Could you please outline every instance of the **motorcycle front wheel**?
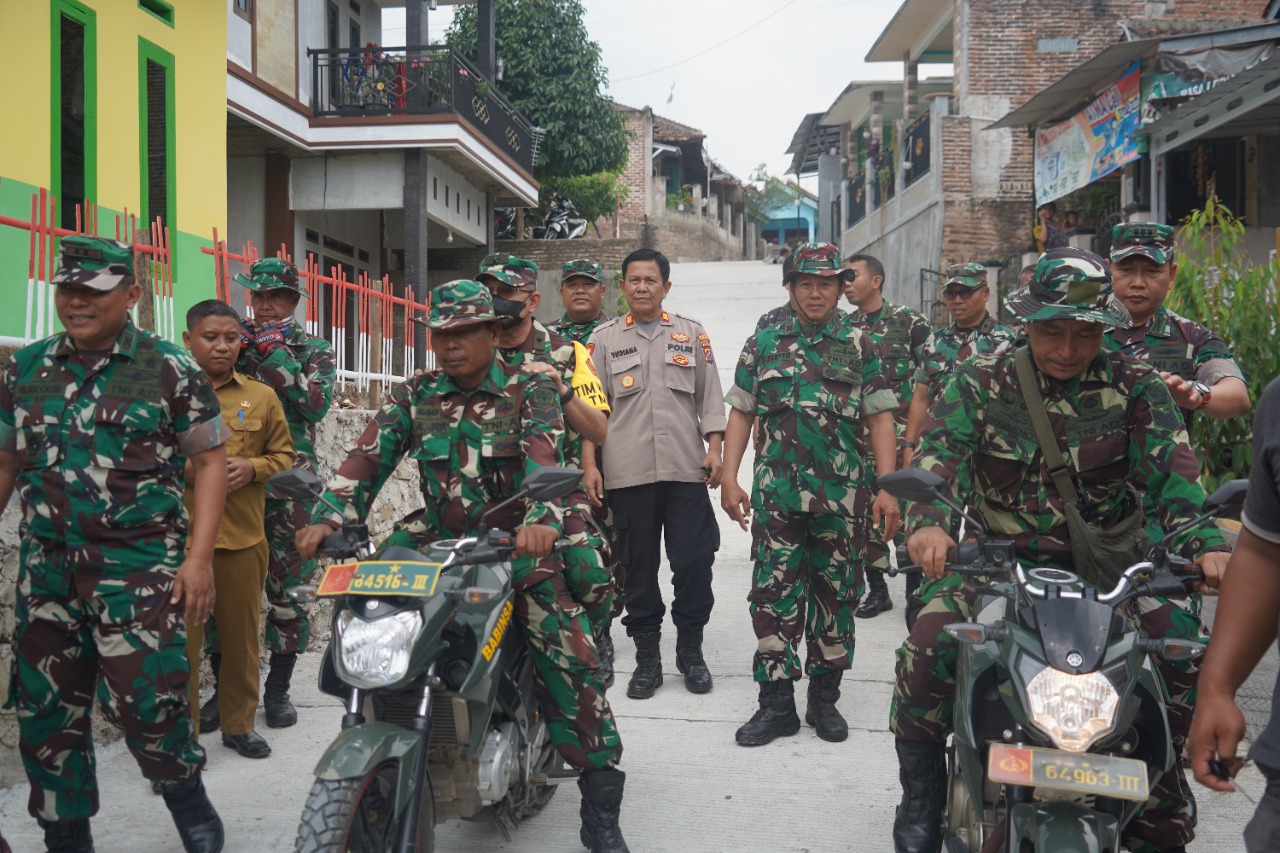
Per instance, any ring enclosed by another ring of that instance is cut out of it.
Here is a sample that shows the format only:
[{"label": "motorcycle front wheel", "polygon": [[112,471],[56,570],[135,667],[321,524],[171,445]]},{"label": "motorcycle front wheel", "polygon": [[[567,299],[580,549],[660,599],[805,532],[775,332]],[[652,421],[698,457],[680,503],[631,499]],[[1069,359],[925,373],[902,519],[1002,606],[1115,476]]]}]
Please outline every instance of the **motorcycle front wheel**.
[{"label": "motorcycle front wheel", "polygon": [[[394,812],[397,777],[397,765],[387,761],[362,778],[335,780],[316,779],[304,807],[295,848],[298,853],[381,853],[394,849],[400,823]],[[415,850],[419,853],[434,853],[434,800],[428,783],[425,789],[420,813]]]}]

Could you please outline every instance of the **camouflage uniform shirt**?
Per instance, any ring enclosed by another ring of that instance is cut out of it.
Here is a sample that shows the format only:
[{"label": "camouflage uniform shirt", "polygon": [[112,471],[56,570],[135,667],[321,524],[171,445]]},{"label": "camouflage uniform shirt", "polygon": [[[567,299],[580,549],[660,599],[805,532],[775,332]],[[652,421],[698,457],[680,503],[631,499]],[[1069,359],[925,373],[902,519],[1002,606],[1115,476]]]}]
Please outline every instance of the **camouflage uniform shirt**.
[{"label": "camouflage uniform shirt", "polygon": [[333,401],[335,378],[335,359],[332,345],[327,340],[310,335],[296,326],[285,334],[284,345],[264,357],[254,346],[243,350],[235,367],[238,371],[273,388],[283,405],[296,455],[294,466],[317,474],[315,444],[316,425],[327,415]]},{"label": "camouflage uniform shirt", "polygon": [[905,429],[912,396],[914,375],[924,365],[924,348],[931,335],[931,325],[923,315],[909,308],[886,301],[873,319],[859,310],[851,314],[850,321],[869,336],[879,353],[882,371],[898,400],[898,406],[895,412],[895,420],[899,434]]},{"label": "camouflage uniform shirt", "polygon": [[[437,538],[474,535],[484,510],[517,492],[526,475],[541,466],[561,466],[564,425],[555,385],[545,376],[524,373],[496,356],[480,387],[466,392],[439,369],[408,380],[393,389],[387,402],[376,414],[330,483],[329,496],[345,509],[342,516],[317,502],[312,520],[337,525],[366,517],[376,495],[406,454],[418,463],[425,506],[420,523]],[[561,532],[562,509],[555,503],[529,502],[522,512],[517,504],[490,517],[491,526],[510,531],[521,525],[546,524]],[[535,568],[515,561],[517,586],[536,583],[558,570],[558,558],[538,561]]]},{"label": "camouflage uniform shirt", "polygon": [[915,372],[912,382],[927,385],[930,402],[936,401],[942,393],[943,386],[957,365],[973,356],[998,353],[1012,348],[1014,344],[1014,332],[998,323],[988,314],[978,326],[968,329],[959,329],[953,321],[947,326],[933,331],[924,346],[921,365]]},{"label": "camouflage uniform shirt", "polygon": [[182,563],[188,518],[183,505],[184,465],[187,457],[224,445],[226,437],[219,401],[209,380],[186,351],[127,322],[111,349],[86,368],[72,339],[65,332],[27,346],[11,357],[0,383],[0,450],[17,454],[19,469],[16,485],[24,515],[20,526],[22,571],[29,574],[32,591],[48,595],[87,598],[106,591],[132,589],[140,569],[176,569]]},{"label": "camouflage uniform shirt", "polygon": [[755,332],[745,343],[726,402],[735,409],[759,418],[752,503],[756,511],[859,515],[865,508],[858,505],[862,482],[871,474],[857,450],[864,417],[895,408],[897,401],[883,375],[878,353],[867,335],[848,324],[844,315],[836,314],[820,327],[806,325],[793,313],[781,325]]},{"label": "camouflage uniform shirt", "polygon": [[551,330],[569,340],[586,345],[589,338],[596,328],[612,319],[602,311],[596,318],[584,323],[574,323],[566,311],[562,316],[560,320],[551,326]]},{"label": "camouflage uniform shirt", "polygon": [[[1229,377],[1244,379],[1244,375],[1235,361],[1231,350],[1225,342],[1204,326],[1175,313],[1162,306],[1145,325],[1128,329],[1109,328],[1104,339],[1104,346],[1147,363],[1156,371],[1172,373],[1188,381],[1199,381],[1211,386],[1221,379]],[[1189,419],[1190,411],[1184,413]]]},{"label": "camouflage uniform shirt", "polygon": [[[1171,396],[1158,374],[1144,365],[1114,353],[1101,352],[1081,377],[1060,383],[1035,370],[1054,434],[1065,438],[1065,451],[1084,504],[1080,509],[1086,522],[1106,528],[1119,521],[1125,510],[1127,482],[1150,495],[1163,528],[1169,530],[1197,515],[1205,496],[1199,482],[1199,465]],[[977,358],[959,365],[939,400],[933,405],[915,465],[945,478],[954,494],[972,495],[972,506],[992,533],[1012,537],[1021,559],[1037,564],[1069,569],[1072,555],[1063,503],[1049,473],[1018,384],[1013,352]],[[948,510],[934,505],[911,504],[906,515],[908,530],[930,525],[948,526]],[[1196,556],[1195,536],[1211,550],[1225,548],[1223,538],[1212,524],[1185,533],[1176,544],[1186,556]]]}]

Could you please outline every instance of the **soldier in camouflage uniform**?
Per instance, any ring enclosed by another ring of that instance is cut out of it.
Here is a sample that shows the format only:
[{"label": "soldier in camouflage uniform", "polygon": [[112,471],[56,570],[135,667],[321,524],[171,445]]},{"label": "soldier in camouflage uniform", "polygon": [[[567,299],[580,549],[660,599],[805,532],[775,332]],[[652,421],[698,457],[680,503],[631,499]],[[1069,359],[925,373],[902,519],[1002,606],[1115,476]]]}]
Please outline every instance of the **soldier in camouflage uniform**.
[{"label": "soldier in camouflage uniform", "polygon": [[933,331],[925,345],[922,357],[923,364],[913,375],[914,384],[904,436],[903,467],[910,467],[928,408],[940,397],[944,384],[958,364],[976,355],[999,353],[1011,348],[1014,342],[1014,333],[990,316],[986,307],[989,291],[985,267],[977,263],[951,265],[942,291],[953,320],[945,327]]},{"label": "soldier in camouflage uniform", "polygon": [[[1084,498],[1080,510],[1087,523],[1109,528],[1126,513],[1129,485],[1149,494],[1163,529],[1171,529],[1197,515],[1205,497],[1198,480],[1199,466],[1168,389],[1157,374],[1144,365],[1102,348],[1104,327],[1126,325],[1129,317],[1110,296],[1110,275],[1097,256],[1071,248],[1046,252],[1027,291],[1008,305],[1024,321],[1029,347],[1052,429],[1063,439],[1073,476]],[[918,465],[945,478],[955,494],[970,495],[972,510],[992,532],[1012,539],[1023,564],[1072,569],[1072,551],[1062,500],[1049,473],[1020,391],[1013,352],[975,358],[957,367],[941,398],[933,405]],[[908,547],[913,562],[922,564],[929,579],[919,590],[924,606],[899,652],[891,717],[904,793],[893,831],[898,853],[935,853],[939,842],[939,818],[945,796],[945,742],[953,716],[957,646],[943,627],[972,617],[978,586],[957,575],[942,575],[946,549],[953,546],[946,508],[913,503],[907,510]],[[1182,800],[1176,767],[1154,785],[1150,806],[1126,828],[1126,842],[1134,851],[1179,850],[1193,835],[1188,814],[1167,806]],[[1198,559],[1209,584],[1215,586],[1227,559],[1226,547],[1214,524],[1186,532],[1173,545],[1187,557]]]},{"label": "soldier in camouflage uniform", "polygon": [[[476,281],[458,280],[434,289],[427,324],[433,331],[431,344],[440,368],[415,377],[394,388],[332,480],[327,496],[345,511],[338,513],[318,503],[314,518],[319,523],[298,532],[298,551],[310,558],[322,540],[345,521],[364,519],[378,492],[406,454],[419,462],[425,508],[402,521],[388,543],[424,549],[434,539],[475,536],[483,512],[518,491],[525,476],[540,466],[562,465],[565,433],[557,388],[548,376],[509,365],[497,354],[500,328],[489,291]],[[559,556],[550,552],[563,526],[560,505],[529,502],[523,509],[513,506],[489,518],[490,525],[509,530],[518,527],[513,570],[517,616],[528,640],[539,677],[538,692],[550,738],[570,765],[581,771],[583,842],[593,852],[627,850],[617,823],[625,775],[615,767],[623,750],[598,670],[589,622],[567,586]]]},{"label": "soldier in camouflage uniform", "polygon": [[[843,285],[844,295],[856,309],[849,320],[869,337],[879,353],[882,370],[898,402],[894,417],[897,465],[901,466],[903,443],[915,372],[923,366],[924,347],[931,333],[931,326],[925,317],[912,309],[889,302],[883,296],[885,277],[884,267],[877,258],[862,253],[844,259],[844,267],[848,272]],[[872,618],[893,607],[884,573],[890,566],[890,542],[885,541],[872,531],[865,543],[864,564],[869,590],[856,614],[859,618]],[[909,597],[918,585],[918,575],[907,575],[906,590]]]},{"label": "soldier in camouflage uniform", "polygon": [[[253,263],[247,276],[238,274],[234,279],[249,290],[254,319],[245,321],[242,336],[242,350],[236,370],[273,388],[283,405],[296,455],[294,466],[316,474],[315,427],[326,416],[334,399],[335,361],[332,345],[322,338],[312,336],[297,326],[294,312],[305,291],[294,265],[280,258],[263,258]],[[294,533],[310,521],[312,506],[309,502],[267,498],[264,523],[270,549],[266,593],[269,605],[265,638],[270,653],[270,666],[263,690],[263,706],[266,724],[274,728],[292,726],[298,720],[288,692],[298,653],[306,649],[310,631],[309,606],[286,597],[284,590],[306,582],[317,566],[314,561],[302,561],[293,546]],[[210,623],[208,642],[216,691],[200,710],[200,728],[203,733],[219,729],[216,680],[221,661],[215,625]]]},{"label": "soldier in camouflage uniform", "polygon": [[[1247,415],[1251,405],[1244,377],[1227,344],[1207,328],[1163,307],[1176,273],[1173,226],[1154,223],[1121,223],[1114,227],[1110,259],[1116,297],[1129,309],[1134,326],[1109,330],[1104,339],[1104,346],[1149,364],[1164,379],[1190,430],[1192,416],[1197,410],[1217,419]],[[1195,594],[1183,600],[1143,599],[1144,624],[1151,635],[1205,641],[1209,640],[1201,618],[1201,597]],[[1194,708],[1200,665],[1199,660],[1171,661],[1156,660],[1170,695],[1170,726],[1179,748],[1188,734]],[[1149,528],[1153,539],[1159,537],[1159,520],[1148,503]],[[1189,785],[1183,793],[1191,795]]]},{"label": "soldier in camouflage uniform", "polygon": [[[187,701],[186,622],[207,619],[213,604],[212,556],[226,488],[226,437],[212,385],[184,350],[134,326],[128,314],[140,295],[129,244],[85,235],[62,239],[60,266],[54,276],[56,310],[66,331],[20,349],[7,363],[0,385],[0,511],[17,489],[23,514],[8,706],[16,707],[22,759],[30,785],[29,810],[44,829],[46,845],[52,851],[92,851],[89,818],[99,810],[89,718],[95,689],[106,717],[124,729],[126,743],[147,778],[158,782],[186,850],[220,851],[224,832],[200,779],[206,756],[194,737]],[[184,464],[189,461],[196,473],[195,502],[199,509],[186,553],[188,518],[183,506]]]},{"label": "soldier in camouflage uniform", "polygon": [[[506,363],[548,376],[557,386],[566,423],[565,464],[582,469],[583,438],[602,443],[607,430],[608,402],[586,346],[550,331],[533,317],[541,301],[537,289],[537,266],[531,262],[501,252],[485,257],[476,279],[490,289],[502,329],[499,346]],[[583,606],[596,638],[602,680],[609,686],[613,680],[613,654],[608,632],[615,592],[606,543],[596,524],[586,494],[580,487],[565,498],[564,534],[570,545],[564,553],[565,578],[575,599]]]},{"label": "soldier in camouflage uniform", "polygon": [[610,319],[602,306],[606,290],[600,265],[586,259],[574,259],[563,264],[560,294],[565,310],[560,320],[551,326],[552,330],[568,339],[585,345],[592,332],[600,325]]},{"label": "soldier in camouflage uniform", "polygon": [[[863,582],[858,544],[868,508],[890,538],[897,532],[899,511],[896,499],[880,491],[872,508],[866,507],[867,462],[858,451],[864,427],[869,434],[877,474],[894,471],[894,397],[871,339],[837,313],[843,275],[836,246],[807,242],[797,250],[794,267],[786,279],[792,312],[782,324],[754,333],[744,345],[726,401],[731,407],[726,436],[722,507],[745,531],[750,521],[754,563],[749,605],[758,642],[753,675],[759,686],[759,710],[736,734],[738,744],[755,747],[800,730],[794,699],[794,683],[801,675],[800,644],[806,641],[809,684],[806,720],[825,741],[845,741],[849,729],[836,707],[843,672],[851,667],[854,651],[854,612]],[[757,418],[755,470],[750,499],[737,482],[738,469]]]}]

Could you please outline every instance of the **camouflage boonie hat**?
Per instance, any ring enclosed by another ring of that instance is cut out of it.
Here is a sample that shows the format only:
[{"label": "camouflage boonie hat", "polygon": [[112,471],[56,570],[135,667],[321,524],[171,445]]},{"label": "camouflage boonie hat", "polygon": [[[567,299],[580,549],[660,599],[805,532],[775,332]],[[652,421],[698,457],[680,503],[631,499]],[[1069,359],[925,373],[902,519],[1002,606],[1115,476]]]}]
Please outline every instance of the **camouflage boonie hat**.
[{"label": "camouflage boonie hat", "polygon": [[972,290],[988,285],[987,268],[980,263],[970,262],[971,263],[956,264],[949,266],[946,271],[947,278],[944,283],[943,288],[955,284]]},{"label": "camouflage boonie hat", "polygon": [[601,282],[603,278],[601,267],[594,262],[586,259],[575,259],[564,264],[562,271],[562,283],[573,277],[578,276],[589,278],[596,282]]},{"label": "camouflage boonie hat", "polygon": [[806,242],[800,244],[794,252],[792,265],[784,277],[784,284],[798,274],[807,274],[823,276],[842,276],[845,272],[841,265],[841,260],[838,248],[832,244],[820,242]]},{"label": "camouflage boonie hat", "polygon": [[512,288],[524,290],[535,290],[536,286],[538,268],[533,262],[507,253],[492,253],[485,256],[480,265],[476,279],[480,280],[481,276],[490,276]]},{"label": "camouflage boonie hat", "polygon": [[1147,257],[1159,265],[1164,265],[1171,259],[1174,248],[1173,238],[1174,230],[1173,226],[1156,223],[1120,223],[1113,227],[1110,260],[1114,263],[1136,255]]},{"label": "camouflage boonie hat", "polygon": [[1099,256],[1078,248],[1057,248],[1044,253],[1037,263],[1035,275],[1027,286],[1016,291],[1006,300],[1006,306],[1025,323],[1069,319],[1125,328],[1131,325],[1129,313],[1112,295],[1111,275]]},{"label": "camouflage boonie hat", "polygon": [[103,292],[114,290],[125,278],[134,276],[133,250],[129,243],[83,235],[73,235],[62,239],[60,249],[60,264],[52,279],[53,284],[78,284]]},{"label": "camouflage boonie hat", "polygon": [[282,289],[292,291],[309,298],[299,277],[297,267],[292,263],[276,257],[258,259],[251,266],[248,275],[238,274],[233,279],[251,291],[262,292]]},{"label": "camouflage boonie hat", "polygon": [[491,322],[498,319],[493,309],[491,292],[485,285],[473,280],[462,279],[449,282],[433,289],[430,296],[431,308],[426,318],[415,317],[414,321],[435,330],[452,329],[480,323]]}]

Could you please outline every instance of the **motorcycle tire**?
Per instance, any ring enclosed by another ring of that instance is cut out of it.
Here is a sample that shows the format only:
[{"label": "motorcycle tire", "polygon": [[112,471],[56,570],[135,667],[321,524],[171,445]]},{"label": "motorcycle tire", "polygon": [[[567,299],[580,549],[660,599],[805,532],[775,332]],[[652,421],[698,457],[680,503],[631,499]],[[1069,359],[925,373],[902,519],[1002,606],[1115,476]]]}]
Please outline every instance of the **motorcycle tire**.
[{"label": "motorcycle tire", "polygon": [[[316,779],[306,801],[299,827],[295,848],[298,853],[380,853],[393,849],[400,822],[392,815],[397,775],[396,762],[385,762],[362,778],[334,780]],[[415,846],[416,853],[433,853],[435,819],[434,800],[428,783],[421,808],[417,842]]]}]

